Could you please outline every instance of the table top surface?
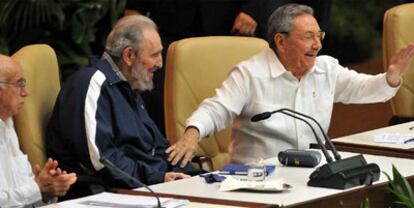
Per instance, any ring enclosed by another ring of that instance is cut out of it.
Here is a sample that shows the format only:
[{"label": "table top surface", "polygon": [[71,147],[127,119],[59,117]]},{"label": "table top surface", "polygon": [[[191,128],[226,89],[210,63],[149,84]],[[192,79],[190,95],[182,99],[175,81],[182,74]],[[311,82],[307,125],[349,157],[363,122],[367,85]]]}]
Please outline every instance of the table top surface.
[{"label": "table top surface", "polygon": [[[241,202],[248,202],[264,204],[273,204],[286,206],[304,203],[308,201],[331,196],[342,193],[354,191],[364,187],[362,186],[356,187],[345,190],[334,189],[314,187],[307,186],[309,176],[316,168],[290,167],[286,167],[280,164],[276,157],[265,160],[267,164],[276,165],[276,170],[266,179],[269,180],[283,178],[286,184],[290,184],[291,188],[282,192],[267,192],[237,191],[225,192],[219,191],[220,183],[207,184],[202,177],[196,176],[189,178],[150,186],[156,193],[184,196],[197,197],[218,200],[227,200]],[[334,139],[337,144],[343,143],[392,148],[407,150],[414,148],[414,143],[402,144],[384,144],[375,142],[373,138],[377,133],[391,133],[414,134],[414,122],[409,122],[403,124],[377,129],[347,136]],[[378,164],[381,170],[391,175],[392,171],[392,165],[395,165],[403,176],[414,176],[414,160],[410,159],[382,156],[363,154],[368,163],[374,163]],[[191,202],[187,207],[214,207],[221,208],[234,206],[204,202]],[[358,154],[359,153],[341,152],[342,158],[347,158]],[[380,179],[375,184],[387,182],[385,175],[381,172]],[[61,207],[57,204],[47,206],[48,208]],[[319,166],[327,163],[323,158]],[[147,192],[142,187],[139,191]]]},{"label": "table top surface", "polygon": [[333,142],[338,144],[342,143],[351,144],[371,146],[379,147],[392,148],[406,150],[414,149],[414,141],[406,144],[399,144],[379,143],[374,141],[375,135],[382,133],[392,133],[409,134],[414,135],[414,120],[413,122],[409,122],[401,124],[377,129],[364,132],[346,136],[333,139]]},{"label": "table top surface", "polygon": [[[269,176],[267,180],[283,178],[286,183],[292,186],[289,190],[277,193],[273,192],[232,191],[230,192],[222,192],[218,190],[221,183],[207,184],[202,177],[196,176],[188,179],[184,179],[150,186],[155,192],[160,193],[180,195],[218,199],[261,203],[282,205],[286,206],[320,198],[363,187],[361,186],[345,190],[314,187],[307,186],[309,175],[313,172],[315,168],[290,167],[284,167],[278,162],[276,158],[265,160],[270,164],[274,164],[277,166],[275,172]],[[408,176],[414,175],[414,160],[409,159],[370,155],[363,155],[368,163],[375,163],[379,165],[381,170],[391,174],[393,163],[403,175]],[[388,181],[385,175],[381,173],[380,178],[375,184]],[[355,155],[357,153],[341,152],[342,157],[345,158]],[[326,164],[325,160],[322,160],[320,165]],[[146,191],[141,188],[137,190]]]}]

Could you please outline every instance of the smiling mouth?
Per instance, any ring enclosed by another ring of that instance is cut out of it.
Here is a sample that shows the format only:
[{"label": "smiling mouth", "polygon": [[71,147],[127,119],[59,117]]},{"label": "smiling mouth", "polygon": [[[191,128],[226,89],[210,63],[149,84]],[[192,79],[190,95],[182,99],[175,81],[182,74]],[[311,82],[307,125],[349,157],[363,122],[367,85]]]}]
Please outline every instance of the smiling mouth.
[{"label": "smiling mouth", "polygon": [[316,58],[316,54],[312,53],[305,53],[305,56],[314,58],[315,56]]}]

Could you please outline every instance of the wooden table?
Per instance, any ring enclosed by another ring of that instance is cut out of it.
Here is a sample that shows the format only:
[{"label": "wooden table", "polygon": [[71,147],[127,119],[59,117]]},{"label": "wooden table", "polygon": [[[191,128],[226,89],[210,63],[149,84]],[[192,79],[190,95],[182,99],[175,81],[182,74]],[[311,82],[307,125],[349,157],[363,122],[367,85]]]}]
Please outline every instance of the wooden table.
[{"label": "wooden table", "polygon": [[[222,192],[218,190],[220,183],[209,184],[205,183],[203,178],[197,176],[191,178],[160,184],[150,186],[154,191],[162,196],[181,198],[185,198],[193,202],[205,202],[211,204],[220,204],[245,207],[277,207],[296,208],[331,207],[329,208],[342,207],[359,207],[365,199],[369,197],[372,207],[380,207],[389,206],[393,200],[390,193],[386,190],[388,182],[385,176],[381,173],[380,180],[369,186],[360,186],[344,190],[314,187],[310,187],[306,185],[310,174],[315,170],[313,168],[285,167],[278,163],[276,157],[269,160],[277,166],[275,172],[268,177],[279,178],[283,178],[287,184],[291,184],[292,188],[286,191],[279,193],[257,192],[238,191],[228,192]],[[379,165],[381,170],[391,174],[392,164],[396,165],[402,175],[406,176],[413,185],[414,181],[414,160],[402,158],[389,157],[372,155],[364,155],[368,163],[375,163]],[[340,152],[344,159],[356,154],[355,153]],[[141,193],[146,191],[142,189],[138,189]],[[325,164],[323,160],[320,165]]]},{"label": "wooden table", "polygon": [[394,133],[409,134],[414,135],[414,122],[409,122],[401,124],[382,128],[360,133],[338,138],[332,139],[332,141],[338,150],[342,151],[353,152],[368,154],[380,155],[396,157],[409,158],[414,159],[414,142],[406,144],[394,144],[378,143],[374,141],[374,135],[381,133]]}]

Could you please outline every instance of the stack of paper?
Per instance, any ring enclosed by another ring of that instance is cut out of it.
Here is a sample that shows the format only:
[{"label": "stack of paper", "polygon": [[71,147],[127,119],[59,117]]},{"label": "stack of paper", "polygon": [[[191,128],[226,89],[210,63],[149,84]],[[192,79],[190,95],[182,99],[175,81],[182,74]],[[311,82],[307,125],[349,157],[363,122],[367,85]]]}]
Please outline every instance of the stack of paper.
[{"label": "stack of paper", "polygon": [[271,191],[278,192],[286,190],[290,188],[290,185],[286,184],[285,184],[283,179],[272,180],[258,181],[251,181],[243,179],[235,178],[231,176],[229,176],[222,182],[220,187],[220,191],[230,191],[244,189],[248,190],[261,191]]},{"label": "stack of paper", "polygon": [[[76,199],[72,200],[66,201],[59,203],[62,207],[73,208],[84,208],[99,207],[106,208],[110,207],[117,208],[138,208],[143,207],[147,208],[152,207],[157,207],[157,201],[155,197],[146,196],[130,195],[105,192],[98,194]],[[169,208],[173,208],[182,206],[187,204],[190,202],[187,200],[181,200],[169,198],[160,198],[161,203],[162,207]]]},{"label": "stack of paper", "polygon": [[382,143],[401,144],[405,144],[410,142],[414,142],[414,135],[408,134],[390,133],[380,133],[376,135],[375,134],[374,140],[375,142]]}]

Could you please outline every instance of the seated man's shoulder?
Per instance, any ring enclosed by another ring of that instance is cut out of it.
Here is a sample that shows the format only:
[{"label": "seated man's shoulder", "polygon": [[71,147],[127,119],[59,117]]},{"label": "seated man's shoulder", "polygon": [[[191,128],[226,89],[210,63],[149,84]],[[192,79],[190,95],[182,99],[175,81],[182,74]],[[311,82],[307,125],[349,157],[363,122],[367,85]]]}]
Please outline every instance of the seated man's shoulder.
[{"label": "seated man's shoulder", "polygon": [[327,55],[319,55],[321,56],[317,56],[316,60],[316,64],[337,64],[339,63],[338,59],[335,58],[331,56]]},{"label": "seated man's shoulder", "polygon": [[261,65],[265,63],[267,63],[268,60],[266,59],[268,58],[267,55],[268,51],[266,50],[255,54],[240,62],[238,65],[251,66]]},{"label": "seated man's shoulder", "polygon": [[75,87],[77,88],[81,88],[86,87],[90,85],[92,80],[97,80],[100,82],[104,82],[102,81],[106,80],[106,76],[102,71],[97,68],[93,66],[87,66],[85,67],[80,69],[75,72],[69,77],[65,83],[65,85],[71,88]]},{"label": "seated man's shoulder", "polygon": [[335,58],[327,55],[321,55],[316,58],[315,66],[321,69],[328,70],[332,70],[332,68],[334,68],[339,65],[339,61]]}]

